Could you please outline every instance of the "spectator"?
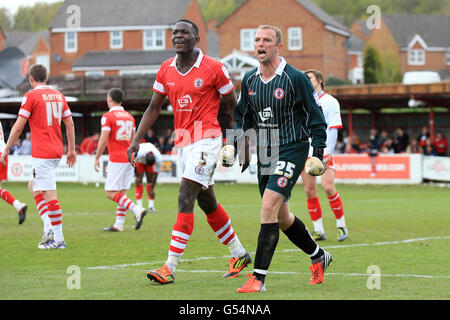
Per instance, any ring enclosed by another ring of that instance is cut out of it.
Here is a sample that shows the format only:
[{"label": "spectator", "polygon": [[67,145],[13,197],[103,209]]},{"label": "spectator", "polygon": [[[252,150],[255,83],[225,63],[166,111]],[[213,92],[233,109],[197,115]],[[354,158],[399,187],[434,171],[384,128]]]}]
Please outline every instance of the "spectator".
[{"label": "spectator", "polygon": [[395,153],[401,153],[406,152],[409,142],[409,137],[407,133],[401,128],[397,128],[396,131],[396,135],[394,143],[394,147]]},{"label": "spectator", "polygon": [[360,153],[359,141],[359,137],[357,136],[355,132],[353,132],[352,135],[347,136],[344,140],[345,146],[345,153]]},{"label": "spectator", "polygon": [[423,149],[423,155],[430,156],[437,156],[437,154],[434,148],[431,138],[427,138],[429,139],[426,139],[424,148]]},{"label": "spectator", "polygon": [[422,148],[424,148],[426,144],[426,140],[430,137],[430,135],[428,131],[428,127],[424,126],[425,127],[422,127],[421,133],[418,137],[417,140]]},{"label": "spectator", "polygon": [[380,146],[383,146],[386,142],[388,138],[389,140],[389,136],[388,131],[384,130],[382,130],[380,134]]},{"label": "spectator", "polygon": [[157,148],[159,144],[159,141],[155,134],[154,133],[153,129],[149,129],[144,139],[145,139],[146,142],[149,142],[153,144],[154,144]]},{"label": "spectator", "polygon": [[392,138],[388,138],[382,146],[381,148],[381,152],[384,154],[393,154],[395,152],[394,147],[394,142]]},{"label": "spectator", "polygon": [[444,137],[442,132],[440,131],[438,131],[435,136],[432,142],[434,149],[438,156],[446,156],[447,154],[448,142],[446,138],[447,137]]},{"label": "spectator", "polygon": [[18,155],[20,150],[21,145],[21,141],[20,138],[18,138],[11,147],[10,152],[9,154],[14,155]]},{"label": "spectator", "polygon": [[435,151],[433,146],[431,145],[426,145],[423,151],[423,155],[426,156],[437,156],[437,153]]},{"label": "spectator", "polygon": [[412,154],[421,154],[423,153],[423,149],[420,145],[418,140],[414,139],[412,139],[410,144],[407,148],[406,152]]},{"label": "spectator", "polygon": [[23,155],[30,155],[31,153],[31,133],[29,132],[27,132],[25,136],[25,137],[24,141],[23,139],[21,145],[18,150],[18,154]]},{"label": "spectator", "polygon": [[97,133],[92,136],[85,138],[82,142],[80,146],[80,152],[83,154],[95,154],[97,148],[100,135],[101,134]]},{"label": "spectator", "polygon": [[381,148],[381,138],[379,134],[377,129],[372,129],[370,132],[369,154],[371,156],[376,156],[380,150]]}]

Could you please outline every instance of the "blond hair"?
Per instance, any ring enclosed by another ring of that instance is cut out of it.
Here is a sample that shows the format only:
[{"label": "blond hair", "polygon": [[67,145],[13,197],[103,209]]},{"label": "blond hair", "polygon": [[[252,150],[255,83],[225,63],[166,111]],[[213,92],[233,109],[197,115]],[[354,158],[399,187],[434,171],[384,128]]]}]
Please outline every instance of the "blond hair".
[{"label": "blond hair", "polygon": [[275,33],[277,40],[277,45],[281,43],[282,41],[282,34],[281,30],[277,27],[269,25],[261,25],[258,27],[258,31],[260,29],[266,29],[273,30]]}]

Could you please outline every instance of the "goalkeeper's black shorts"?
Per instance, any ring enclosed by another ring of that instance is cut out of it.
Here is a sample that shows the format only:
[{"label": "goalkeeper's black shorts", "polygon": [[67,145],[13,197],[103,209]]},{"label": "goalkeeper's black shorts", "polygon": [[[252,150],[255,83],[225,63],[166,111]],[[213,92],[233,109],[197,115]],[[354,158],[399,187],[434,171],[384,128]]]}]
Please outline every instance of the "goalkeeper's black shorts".
[{"label": "goalkeeper's black shorts", "polygon": [[294,187],[304,167],[309,151],[309,141],[299,141],[286,145],[280,146],[278,152],[272,148],[269,148],[270,152],[265,152],[268,149],[258,150],[258,181],[261,197],[263,196],[265,189],[268,189],[281,194],[286,201],[290,199],[292,190]]}]

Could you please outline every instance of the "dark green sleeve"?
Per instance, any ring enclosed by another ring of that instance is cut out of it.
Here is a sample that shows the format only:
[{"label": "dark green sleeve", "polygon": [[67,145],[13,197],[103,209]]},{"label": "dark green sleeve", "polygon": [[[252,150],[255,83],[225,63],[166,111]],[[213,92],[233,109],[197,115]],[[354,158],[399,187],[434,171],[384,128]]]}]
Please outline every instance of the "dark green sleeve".
[{"label": "dark green sleeve", "polygon": [[248,79],[248,74],[243,78],[241,85],[241,90],[239,99],[234,110],[233,115],[235,123],[234,128],[235,131],[239,129],[246,130],[253,127],[252,120],[252,115],[248,111],[248,106],[249,100],[247,84],[246,83]]},{"label": "dark green sleeve", "polygon": [[319,147],[326,148],[326,131],[327,125],[323,113],[322,108],[318,105],[314,96],[314,88],[309,78],[302,72],[298,72],[298,76],[296,77],[297,83],[296,90],[298,90],[296,94],[297,96],[296,100],[301,101],[301,105],[304,109],[305,114],[306,112],[306,128],[309,130],[312,141],[311,145],[314,147]]}]

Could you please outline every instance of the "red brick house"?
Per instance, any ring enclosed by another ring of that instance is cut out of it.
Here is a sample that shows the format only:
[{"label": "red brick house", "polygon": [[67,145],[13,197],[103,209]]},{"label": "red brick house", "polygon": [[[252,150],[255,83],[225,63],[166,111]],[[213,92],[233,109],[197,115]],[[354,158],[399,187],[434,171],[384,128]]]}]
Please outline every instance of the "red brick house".
[{"label": "red brick house", "polygon": [[332,77],[346,79],[348,71],[348,51],[345,44],[350,35],[348,29],[309,0],[247,0],[218,25],[216,29],[220,40],[220,56],[224,57],[230,55],[235,50],[245,53],[253,54],[253,40],[257,27],[262,24],[269,24],[279,27],[283,34],[283,48],[280,53],[290,64],[302,70],[312,68],[322,70],[327,78]]},{"label": "red brick house", "polygon": [[150,0],[135,0],[131,1],[115,0],[98,0],[94,1],[76,0],[65,0],[50,25],[51,67],[51,76],[62,75],[116,75],[130,73],[156,73],[161,63],[174,55],[171,42],[171,28],[176,21],[183,18],[194,21],[198,25],[201,41],[199,46],[205,53],[207,46],[207,28],[196,0],[172,0],[168,1]]},{"label": "red brick house", "polygon": [[450,76],[450,38],[449,34],[450,26],[450,15],[422,14],[383,14],[381,17],[381,28],[376,28],[371,31],[366,41],[365,47],[372,46],[376,48],[381,52],[391,52],[397,55],[402,72],[428,70],[436,71],[440,73],[442,78],[446,78]]}]

